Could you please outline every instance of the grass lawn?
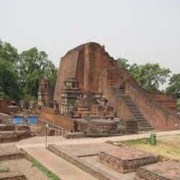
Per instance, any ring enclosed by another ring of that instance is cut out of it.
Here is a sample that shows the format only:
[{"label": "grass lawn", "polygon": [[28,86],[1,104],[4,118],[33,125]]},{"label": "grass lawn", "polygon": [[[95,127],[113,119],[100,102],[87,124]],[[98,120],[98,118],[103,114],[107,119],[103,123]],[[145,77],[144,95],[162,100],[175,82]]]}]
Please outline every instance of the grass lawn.
[{"label": "grass lawn", "polygon": [[149,138],[140,139],[136,140],[132,140],[120,142],[114,142],[114,144],[118,145],[123,145],[137,148],[138,149],[144,150],[144,151],[152,153],[156,155],[160,155],[170,159],[179,160],[180,160],[180,135],[173,135],[171,136],[167,136],[157,137],[157,144],[155,145],[151,145],[150,142]]}]

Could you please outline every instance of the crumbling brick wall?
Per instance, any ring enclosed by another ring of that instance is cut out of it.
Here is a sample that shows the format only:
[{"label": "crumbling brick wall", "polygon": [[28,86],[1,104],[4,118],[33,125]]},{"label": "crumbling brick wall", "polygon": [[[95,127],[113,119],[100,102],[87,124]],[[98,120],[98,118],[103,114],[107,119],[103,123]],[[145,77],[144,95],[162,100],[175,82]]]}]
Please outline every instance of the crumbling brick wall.
[{"label": "crumbling brick wall", "polygon": [[61,60],[56,85],[54,96],[54,100],[56,100],[59,104],[61,101],[61,90],[63,86],[63,81],[67,78],[74,78],[79,82],[79,86],[82,93],[88,92],[97,93],[102,93],[108,100],[108,102],[117,112],[118,117],[125,119],[132,119],[134,118],[132,113],[126,104],[121,100],[117,100],[117,97],[110,91],[111,87],[121,88],[125,88],[125,94],[129,96],[138,108],[143,115],[155,128],[164,130],[173,129],[180,129],[180,117],[174,112],[168,110],[168,108],[173,109],[175,101],[164,96],[161,96],[161,104],[156,95],[149,95],[142,90],[137,84],[133,78],[125,71],[118,66],[116,61],[105,51],[104,47],[96,43],[87,43],[69,51]]},{"label": "crumbling brick wall", "polygon": [[10,110],[9,110],[8,106],[11,105],[11,101],[9,100],[0,100],[0,112],[3,113],[10,114]]}]

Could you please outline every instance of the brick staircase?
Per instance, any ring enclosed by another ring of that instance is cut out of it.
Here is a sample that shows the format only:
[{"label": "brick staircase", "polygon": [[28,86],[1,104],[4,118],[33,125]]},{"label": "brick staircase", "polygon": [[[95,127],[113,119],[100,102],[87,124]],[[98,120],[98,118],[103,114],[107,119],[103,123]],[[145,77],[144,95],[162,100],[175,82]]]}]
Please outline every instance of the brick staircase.
[{"label": "brick staircase", "polygon": [[113,88],[114,95],[118,98],[116,99],[123,99],[126,104],[129,108],[131,112],[132,112],[134,116],[137,121],[138,125],[138,131],[149,131],[153,130],[153,128],[148,121],[147,121],[139,110],[135,103],[132,100],[129,96],[125,94],[123,89],[115,88]]}]

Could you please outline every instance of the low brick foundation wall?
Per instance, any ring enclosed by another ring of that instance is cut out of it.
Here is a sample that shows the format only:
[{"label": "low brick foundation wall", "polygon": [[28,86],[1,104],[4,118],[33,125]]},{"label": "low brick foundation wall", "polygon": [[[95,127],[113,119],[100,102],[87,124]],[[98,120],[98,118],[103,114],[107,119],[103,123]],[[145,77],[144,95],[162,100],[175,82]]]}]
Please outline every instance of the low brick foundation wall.
[{"label": "low brick foundation wall", "polygon": [[152,155],[142,151],[130,148],[118,148],[120,149],[116,151],[106,152],[101,152],[98,157],[98,160],[102,163],[116,170],[121,173],[131,172],[135,171],[140,167],[144,165],[149,164],[156,162],[156,158]]},{"label": "low brick foundation wall", "polygon": [[27,179],[24,174],[23,174],[19,172],[3,172],[5,173],[0,173],[0,180],[27,180]]},{"label": "low brick foundation wall", "polygon": [[81,138],[86,137],[86,135],[82,132],[76,132],[72,133],[68,132],[64,132],[63,134],[62,132],[63,137],[68,138],[66,139],[70,139]]},{"label": "low brick foundation wall", "polygon": [[45,121],[50,123],[51,124],[55,126],[58,126],[63,128],[71,132],[74,132],[75,130],[75,125],[73,120],[72,119],[72,118],[64,116],[61,116],[57,114],[57,111],[52,108],[43,107],[40,113],[40,121],[43,122]]},{"label": "low brick foundation wall", "polygon": [[0,143],[11,142],[18,141],[18,140],[27,138],[31,137],[31,133],[27,131],[17,131],[19,132],[13,131],[0,131]]},{"label": "low brick foundation wall", "polygon": [[180,179],[180,162],[176,161],[167,161],[163,162],[159,162],[155,164],[149,165],[142,167],[137,170],[136,175],[134,179],[135,180],[169,180],[176,180]]},{"label": "low brick foundation wall", "polygon": [[70,156],[66,153],[60,150],[59,150],[57,146],[53,144],[49,145],[48,144],[48,149],[52,152],[57,155],[74,165],[78,167],[86,172],[99,179],[100,180],[111,180],[104,175],[102,174],[104,173],[101,173],[96,169],[92,167],[91,168],[82,162],[80,161],[82,160],[75,158],[77,157],[72,157]]},{"label": "low brick foundation wall", "polygon": [[24,157],[23,153],[21,153],[19,149],[15,146],[14,145],[10,145],[8,146],[4,146],[0,147],[0,161],[12,160],[13,159],[20,159]]},{"label": "low brick foundation wall", "polygon": [[14,125],[10,125],[2,124],[0,126],[0,131],[14,131],[15,130],[15,126]]}]

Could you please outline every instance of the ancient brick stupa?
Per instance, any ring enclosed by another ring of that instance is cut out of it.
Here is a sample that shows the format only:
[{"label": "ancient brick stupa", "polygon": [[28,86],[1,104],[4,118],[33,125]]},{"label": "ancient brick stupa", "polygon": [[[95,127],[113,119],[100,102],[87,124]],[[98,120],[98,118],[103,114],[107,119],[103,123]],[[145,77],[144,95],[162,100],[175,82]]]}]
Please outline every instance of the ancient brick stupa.
[{"label": "ancient brick stupa", "polygon": [[111,133],[115,133],[119,132],[119,126],[122,132],[123,127],[128,132],[136,133],[135,129],[142,130],[163,129],[161,130],[170,129],[180,129],[180,117],[176,111],[176,100],[174,97],[163,94],[159,92],[151,93],[145,92],[128,73],[118,66],[116,61],[106,52],[104,46],[99,45],[98,43],[90,42],[77,47],[67,52],[65,56],[61,58],[54,95],[54,99],[59,105],[60,115],[59,122],[57,119],[56,123],[67,128],[68,121],[75,122],[76,125],[71,125],[75,130],[86,131],[98,132],[96,131]]},{"label": "ancient brick stupa", "polygon": [[52,101],[52,93],[50,87],[49,82],[47,78],[42,78],[39,83],[38,96],[38,104],[39,106],[43,106],[46,105]]}]

